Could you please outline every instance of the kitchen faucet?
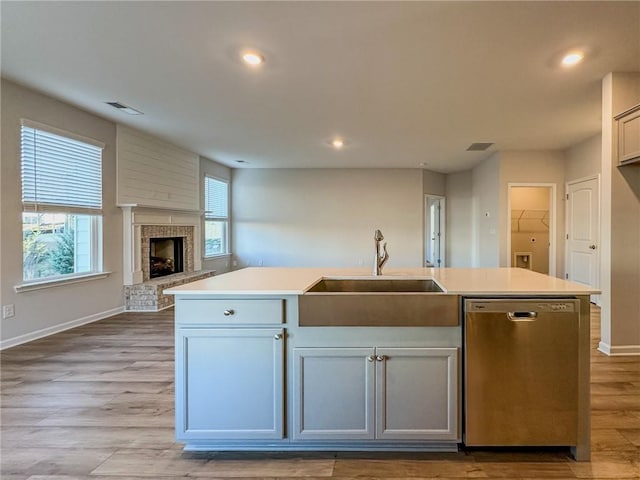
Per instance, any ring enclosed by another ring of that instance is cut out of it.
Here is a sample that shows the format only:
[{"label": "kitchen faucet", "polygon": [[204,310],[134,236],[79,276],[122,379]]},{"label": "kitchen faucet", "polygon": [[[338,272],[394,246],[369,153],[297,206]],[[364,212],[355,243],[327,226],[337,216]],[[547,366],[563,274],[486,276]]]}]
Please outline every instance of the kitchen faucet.
[{"label": "kitchen faucet", "polygon": [[376,230],[374,235],[375,247],[375,252],[374,275],[382,275],[382,271],[383,267],[388,260],[389,259],[389,255],[386,247],[388,243],[385,242],[382,247],[382,253],[380,250],[380,243],[384,238],[380,230]]}]

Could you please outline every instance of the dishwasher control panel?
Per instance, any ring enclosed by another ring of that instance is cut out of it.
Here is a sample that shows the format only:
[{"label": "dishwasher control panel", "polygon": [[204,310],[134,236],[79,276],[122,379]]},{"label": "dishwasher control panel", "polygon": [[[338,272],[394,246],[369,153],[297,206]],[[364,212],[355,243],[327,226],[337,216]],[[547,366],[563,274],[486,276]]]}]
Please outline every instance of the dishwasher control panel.
[{"label": "dishwasher control panel", "polygon": [[530,299],[495,299],[477,300],[467,299],[465,303],[465,308],[466,312],[533,312],[542,313],[546,312],[569,313],[579,312],[578,301],[573,299],[563,299],[561,300],[547,299],[542,300],[538,299],[534,300]]}]

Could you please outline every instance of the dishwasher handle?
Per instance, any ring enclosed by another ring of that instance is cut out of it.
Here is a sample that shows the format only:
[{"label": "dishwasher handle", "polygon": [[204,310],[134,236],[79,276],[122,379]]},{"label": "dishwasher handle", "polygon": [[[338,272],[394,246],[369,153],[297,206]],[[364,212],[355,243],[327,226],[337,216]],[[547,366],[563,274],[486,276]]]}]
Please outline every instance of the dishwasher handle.
[{"label": "dishwasher handle", "polygon": [[516,322],[531,322],[537,320],[538,313],[534,311],[511,311],[506,313],[509,320]]}]

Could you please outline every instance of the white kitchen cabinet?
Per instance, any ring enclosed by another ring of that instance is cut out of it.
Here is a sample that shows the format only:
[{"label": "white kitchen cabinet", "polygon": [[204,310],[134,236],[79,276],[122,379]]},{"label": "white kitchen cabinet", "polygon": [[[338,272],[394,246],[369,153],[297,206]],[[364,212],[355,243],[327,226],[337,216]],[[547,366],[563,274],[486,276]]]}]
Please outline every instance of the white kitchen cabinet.
[{"label": "white kitchen cabinet", "polygon": [[284,332],[282,328],[187,328],[179,327],[176,331],[176,438],[180,441],[225,439],[230,440],[250,440],[283,439],[284,411]]},{"label": "white kitchen cabinet", "polygon": [[616,116],[618,140],[618,160],[620,165],[623,165],[640,162],[640,104]]},{"label": "white kitchen cabinet", "polygon": [[456,440],[460,437],[458,429],[458,348],[374,348],[294,348],[294,375],[293,434],[295,440],[323,440],[330,441],[353,440]]}]

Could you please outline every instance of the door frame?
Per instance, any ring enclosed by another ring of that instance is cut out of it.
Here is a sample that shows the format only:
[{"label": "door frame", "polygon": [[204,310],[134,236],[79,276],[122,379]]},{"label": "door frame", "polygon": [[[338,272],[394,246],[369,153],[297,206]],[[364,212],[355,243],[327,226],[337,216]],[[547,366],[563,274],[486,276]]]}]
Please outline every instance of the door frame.
[{"label": "door frame", "polygon": [[[596,250],[596,281],[597,285],[593,287],[600,289],[601,273],[601,264],[600,247],[602,243],[601,238],[601,174],[597,173],[566,182],[565,185],[565,242],[565,262],[564,269],[566,274],[564,279],[568,279],[569,273],[569,244],[567,236],[569,231],[570,219],[569,196],[569,186],[588,181],[593,180],[597,182],[598,188],[597,222],[596,235],[598,243],[598,247]],[[590,295],[590,301],[601,307],[601,295]]]},{"label": "door frame", "polygon": [[507,192],[507,227],[506,256],[507,258],[506,267],[512,267],[511,243],[511,189],[520,187],[541,188],[550,188],[550,212],[549,239],[549,271],[548,275],[554,277],[557,275],[557,217],[557,187],[555,183],[546,183],[534,182],[530,183],[514,182],[509,182]]},{"label": "door frame", "polygon": [[429,211],[429,199],[434,198],[441,201],[440,224],[440,251],[441,263],[438,267],[445,267],[446,263],[446,197],[442,195],[430,194],[424,194],[423,211],[423,219],[424,223],[423,236],[424,240],[423,245],[423,262],[422,266],[426,268],[427,262],[427,251],[429,240],[429,223],[430,218]]}]

